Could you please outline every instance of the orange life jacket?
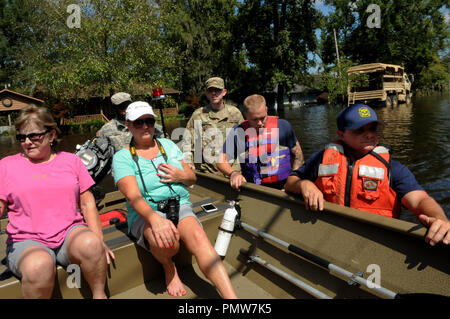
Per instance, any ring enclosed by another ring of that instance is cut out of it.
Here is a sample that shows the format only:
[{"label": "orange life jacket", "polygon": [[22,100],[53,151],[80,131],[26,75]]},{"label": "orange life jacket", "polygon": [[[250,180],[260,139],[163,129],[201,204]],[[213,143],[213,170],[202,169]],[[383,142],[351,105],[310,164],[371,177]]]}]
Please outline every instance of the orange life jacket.
[{"label": "orange life jacket", "polygon": [[389,150],[383,146],[378,146],[366,155],[353,163],[344,153],[344,149],[341,142],[337,141],[326,146],[324,153],[322,162],[319,167],[318,177],[315,183],[322,192],[326,201],[389,217],[398,218],[400,213],[400,202],[396,193],[390,186],[390,157]]}]

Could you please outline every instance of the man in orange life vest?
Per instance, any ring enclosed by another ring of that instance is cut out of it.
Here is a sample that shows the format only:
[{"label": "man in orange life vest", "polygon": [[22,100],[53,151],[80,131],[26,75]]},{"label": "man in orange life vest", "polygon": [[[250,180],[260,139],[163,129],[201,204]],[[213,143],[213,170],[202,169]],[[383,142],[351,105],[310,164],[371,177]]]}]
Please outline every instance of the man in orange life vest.
[{"label": "man in orange life vest", "polygon": [[[266,102],[263,96],[255,94],[244,99],[244,116],[246,120],[234,127],[228,134],[221,153],[217,167],[224,175],[230,177],[230,185],[238,191],[243,182],[250,182],[278,189],[282,189],[292,169],[298,169],[304,162],[302,150],[291,126],[286,120],[273,116],[268,116]],[[237,156],[241,167],[241,171],[234,170],[227,161],[233,161]]]},{"label": "man in orange life vest", "polygon": [[400,213],[401,204],[415,214],[421,223],[430,228],[425,240],[433,245],[441,241],[446,245],[450,244],[450,222],[440,205],[424,191],[408,168],[391,158],[388,148],[379,144],[377,126],[386,124],[378,119],[373,109],[363,104],[355,104],[341,111],[337,118],[337,133],[340,139],[327,145],[325,149],[312,155],[300,169],[293,171],[285,186],[286,191],[302,195],[304,199],[306,208],[314,211],[323,210],[324,200],[334,203],[389,217],[398,218]]}]

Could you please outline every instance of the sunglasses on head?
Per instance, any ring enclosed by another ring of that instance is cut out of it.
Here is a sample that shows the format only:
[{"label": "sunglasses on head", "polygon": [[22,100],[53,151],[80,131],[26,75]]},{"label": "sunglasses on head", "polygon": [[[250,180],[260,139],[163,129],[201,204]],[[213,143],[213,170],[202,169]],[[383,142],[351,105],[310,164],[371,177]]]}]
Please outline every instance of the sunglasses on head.
[{"label": "sunglasses on head", "polygon": [[141,127],[145,124],[150,127],[155,125],[155,119],[153,118],[146,118],[144,119],[138,119],[132,122],[134,127],[137,128],[143,128]]},{"label": "sunglasses on head", "polygon": [[16,139],[21,142],[25,142],[27,138],[31,141],[34,142],[38,141],[46,134],[51,131],[51,129],[47,129],[46,131],[38,133],[22,134],[18,134],[16,135]]}]

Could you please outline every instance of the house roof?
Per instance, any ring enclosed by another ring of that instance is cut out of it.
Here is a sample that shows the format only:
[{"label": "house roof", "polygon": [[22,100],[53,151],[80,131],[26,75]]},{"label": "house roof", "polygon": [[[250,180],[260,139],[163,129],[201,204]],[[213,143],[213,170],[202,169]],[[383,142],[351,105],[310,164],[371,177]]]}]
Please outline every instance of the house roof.
[{"label": "house roof", "polygon": [[38,103],[43,104],[44,102],[43,100],[35,98],[31,96],[26,95],[18,92],[7,89],[2,89],[4,90],[0,90],[0,97],[7,94],[15,95],[20,97],[34,101]]},{"label": "house roof", "polygon": [[[294,84],[293,88],[287,92],[284,93],[293,93],[312,94],[319,94],[323,91],[316,89],[312,88],[304,85]],[[268,92],[269,93],[278,93],[278,83],[273,90]]]},{"label": "house roof", "polygon": [[0,90],[0,112],[18,111],[30,104],[36,104],[40,106],[44,104],[44,101],[24,94],[7,89]]}]

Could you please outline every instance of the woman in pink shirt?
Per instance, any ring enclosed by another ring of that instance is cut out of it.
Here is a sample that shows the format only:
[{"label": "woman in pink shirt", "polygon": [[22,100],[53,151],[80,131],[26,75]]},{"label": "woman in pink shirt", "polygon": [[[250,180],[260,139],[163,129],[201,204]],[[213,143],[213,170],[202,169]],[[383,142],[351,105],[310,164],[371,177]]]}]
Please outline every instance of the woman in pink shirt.
[{"label": "woman in pink shirt", "polygon": [[9,223],[6,229],[8,235],[7,244],[7,265],[14,274],[21,279],[23,297],[28,298],[51,298],[56,272],[56,263],[66,266],[73,264],[81,265],[82,272],[91,289],[93,298],[106,298],[105,287],[107,265],[114,256],[104,243],[100,220],[93,196],[89,189],[94,183],[86,168],[75,154],[55,151],[59,131],[52,117],[46,108],[30,105],[22,109],[16,122],[17,139],[21,144],[23,152],[0,159],[0,216],[8,211]]}]

